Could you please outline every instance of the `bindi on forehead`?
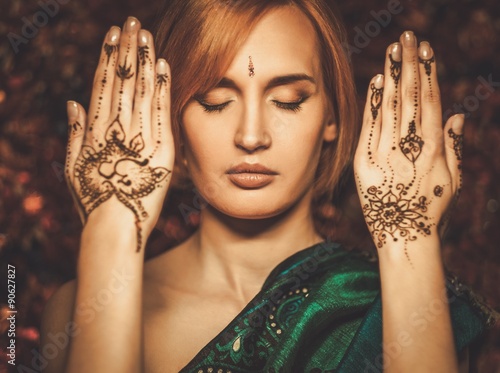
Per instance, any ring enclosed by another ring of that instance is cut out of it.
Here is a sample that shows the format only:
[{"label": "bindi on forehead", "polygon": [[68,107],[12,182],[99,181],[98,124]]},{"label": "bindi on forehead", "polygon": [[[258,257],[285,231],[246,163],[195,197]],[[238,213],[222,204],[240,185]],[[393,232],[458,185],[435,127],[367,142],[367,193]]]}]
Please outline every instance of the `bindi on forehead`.
[{"label": "bindi on forehead", "polygon": [[255,71],[253,63],[252,58],[253,57],[249,56],[249,62],[248,67],[249,75],[251,78],[255,76]]}]

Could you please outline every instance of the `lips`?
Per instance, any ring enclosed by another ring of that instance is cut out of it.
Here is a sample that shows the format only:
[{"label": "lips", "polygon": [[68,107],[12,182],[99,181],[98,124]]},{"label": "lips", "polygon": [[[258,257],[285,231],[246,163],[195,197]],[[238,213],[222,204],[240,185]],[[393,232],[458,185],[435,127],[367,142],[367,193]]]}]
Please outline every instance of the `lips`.
[{"label": "lips", "polygon": [[273,181],[278,173],[260,164],[255,164],[243,163],[231,168],[227,172],[228,176],[231,182],[237,186],[244,189],[254,189],[261,188],[269,184]]}]

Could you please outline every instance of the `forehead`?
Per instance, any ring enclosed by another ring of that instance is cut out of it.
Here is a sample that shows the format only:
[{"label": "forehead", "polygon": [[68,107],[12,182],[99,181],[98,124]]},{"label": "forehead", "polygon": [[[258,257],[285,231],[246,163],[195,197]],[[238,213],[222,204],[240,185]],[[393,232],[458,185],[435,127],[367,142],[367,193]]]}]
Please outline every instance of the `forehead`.
[{"label": "forehead", "polygon": [[236,55],[226,75],[237,77],[242,75],[242,71],[247,71],[250,55],[255,68],[255,79],[259,77],[268,77],[290,73],[304,73],[318,77],[320,64],[320,57],[318,51],[318,44],[316,32],[311,22],[307,16],[294,6],[287,6],[271,10],[260,20],[252,30],[248,38]]}]

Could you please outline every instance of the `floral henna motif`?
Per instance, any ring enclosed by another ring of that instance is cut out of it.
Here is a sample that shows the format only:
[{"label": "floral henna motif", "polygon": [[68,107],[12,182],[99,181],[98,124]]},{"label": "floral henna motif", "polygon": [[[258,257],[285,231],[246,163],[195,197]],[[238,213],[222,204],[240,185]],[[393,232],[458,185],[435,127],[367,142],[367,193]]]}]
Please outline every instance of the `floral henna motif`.
[{"label": "floral henna motif", "polygon": [[421,153],[424,142],[420,136],[416,135],[416,127],[415,122],[416,121],[412,120],[409,126],[408,135],[400,140],[400,144],[399,145],[401,150],[408,160],[410,160],[413,164],[417,160]]},{"label": "floral henna motif", "polygon": [[405,253],[409,261],[406,245],[407,241],[413,241],[417,239],[416,235],[412,234],[412,230],[425,236],[430,235],[433,223],[428,223],[429,218],[423,214],[427,211],[428,202],[425,196],[407,198],[408,191],[404,184],[397,184],[395,194],[392,188],[385,192],[375,186],[368,188],[366,197],[369,203],[364,204],[363,209],[367,223],[376,242],[377,248],[382,248],[387,241],[388,236],[392,237],[394,242],[398,242],[398,236],[404,239],[405,247]]},{"label": "floral henna motif", "polygon": [[434,189],[434,195],[438,197],[441,197],[443,195],[443,191],[444,191],[443,187],[438,185]]},{"label": "floral henna motif", "polygon": [[379,109],[380,109],[382,102],[383,91],[383,87],[381,88],[376,88],[374,83],[372,83],[370,87],[372,92],[371,99],[371,109],[373,120],[377,119]]},{"label": "floral henna motif", "polygon": [[172,172],[162,167],[150,167],[148,158],[142,158],[141,153],[145,146],[144,141],[140,133],[131,139],[128,145],[126,145],[126,136],[118,116],[109,127],[106,132],[105,138],[106,144],[104,148],[97,152],[90,146],[84,146],[75,166],[75,176],[79,183],[81,202],[84,208],[86,217],[100,205],[114,195],[128,208],[132,211],[136,218],[137,236],[137,251],[141,249],[142,239],[140,222],[149,217],[142,204],[141,198],[145,197],[161,186],[157,183],[163,182]]}]

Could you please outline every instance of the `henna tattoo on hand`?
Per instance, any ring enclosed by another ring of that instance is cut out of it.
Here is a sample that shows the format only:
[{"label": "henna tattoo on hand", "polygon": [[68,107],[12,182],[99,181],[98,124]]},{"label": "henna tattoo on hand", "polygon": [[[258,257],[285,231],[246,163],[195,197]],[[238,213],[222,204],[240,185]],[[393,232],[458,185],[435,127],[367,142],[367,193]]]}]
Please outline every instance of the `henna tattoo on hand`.
[{"label": "henna tattoo on hand", "polygon": [[374,83],[373,82],[370,86],[372,92],[371,99],[371,111],[373,119],[374,120],[377,118],[379,109],[380,109],[382,103],[382,99],[383,93],[384,88],[376,88]]},{"label": "henna tattoo on hand", "polygon": [[132,78],[134,76],[134,72],[131,72],[132,65],[131,64],[127,66],[127,57],[129,56],[126,56],[123,65],[118,65],[117,72],[116,70],[117,75],[122,81],[128,79]]},{"label": "henna tattoo on hand", "polygon": [[70,124],[70,130],[71,130],[73,134],[77,132],[82,129],[82,125],[77,121],[73,122],[75,123]]},{"label": "henna tattoo on hand", "polygon": [[443,193],[444,190],[442,186],[437,185],[434,189],[434,194],[436,197],[440,197],[444,194]]},{"label": "henna tattoo on hand", "polygon": [[104,49],[107,56],[107,65],[109,65],[110,59],[112,54],[118,51],[118,45],[112,45],[105,43],[104,45]]},{"label": "henna tattoo on hand", "polygon": [[157,84],[158,84],[160,89],[162,88],[163,84],[167,84],[169,78],[168,74],[157,74]]},{"label": "henna tattoo on hand", "polygon": [[105,87],[107,83],[108,66],[112,56],[115,61],[116,59],[116,54],[118,50],[118,45],[113,45],[105,43],[103,48],[106,55],[106,67],[103,72],[103,77],[100,82],[100,88],[97,105],[95,114],[90,123],[88,127],[88,131],[91,132],[93,131],[95,123],[99,117],[102,105],[103,96]]},{"label": "henna tattoo on hand", "polygon": [[391,53],[389,53],[389,57],[391,65],[390,66],[390,72],[391,76],[393,79],[396,86],[398,85],[400,79],[401,73],[402,61],[395,61],[393,58]]},{"label": "henna tattoo on hand", "polygon": [[377,242],[377,247],[382,248],[386,243],[389,236],[396,242],[398,241],[398,236],[404,239],[405,247],[405,255],[411,264],[406,245],[407,241],[413,241],[417,239],[416,235],[412,234],[411,230],[415,230],[418,233],[427,236],[431,234],[431,228],[434,224],[428,222],[428,217],[423,214],[427,211],[428,199],[424,196],[405,198],[408,194],[407,187],[401,183],[396,185],[394,193],[392,187],[386,192],[374,186],[369,187],[365,196],[369,201],[363,205],[363,210],[366,218],[367,224],[371,231],[372,235]]},{"label": "henna tattoo on hand", "polygon": [[454,143],[453,146],[458,162],[462,160],[463,146],[463,135],[459,134],[455,134],[451,128],[448,131],[449,136],[453,139]]},{"label": "henna tattoo on hand", "polygon": [[430,77],[432,70],[432,63],[435,62],[435,56],[432,56],[430,59],[426,60],[423,59],[419,57],[418,59],[420,63],[424,65],[425,71],[427,76]]},{"label": "henna tattoo on hand", "polygon": [[413,163],[417,160],[421,153],[424,142],[420,136],[416,135],[416,125],[414,120],[412,120],[409,125],[408,134],[407,136],[401,139],[399,145],[401,150],[407,159]]},{"label": "henna tattoo on hand", "polygon": [[126,146],[126,136],[118,116],[107,129],[105,137],[105,147],[99,151],[88,145],[83,147],[75,166],[74,174],[80,185],[80,199],[84,209],[85,218],[100,205],[114,195],[121,202],[134,213],[137,232],[137,251],[141,249],[142,242],[141,227],[140,223],[149,217],[142,204],[141,198],[145,197],[161,186],[159,183],[163,181],[170,175],[171,171],[162,167],[150,167],[148,158],[142,158],[141,153],[145,145],[141,133],[132,138]]},{"label": "henna tattoo on hand", "polygon": [[149,46],[145,45],[146,46],[139,46],[138,49],[138,54],[141,65],[144,66],[149,59]]}]

